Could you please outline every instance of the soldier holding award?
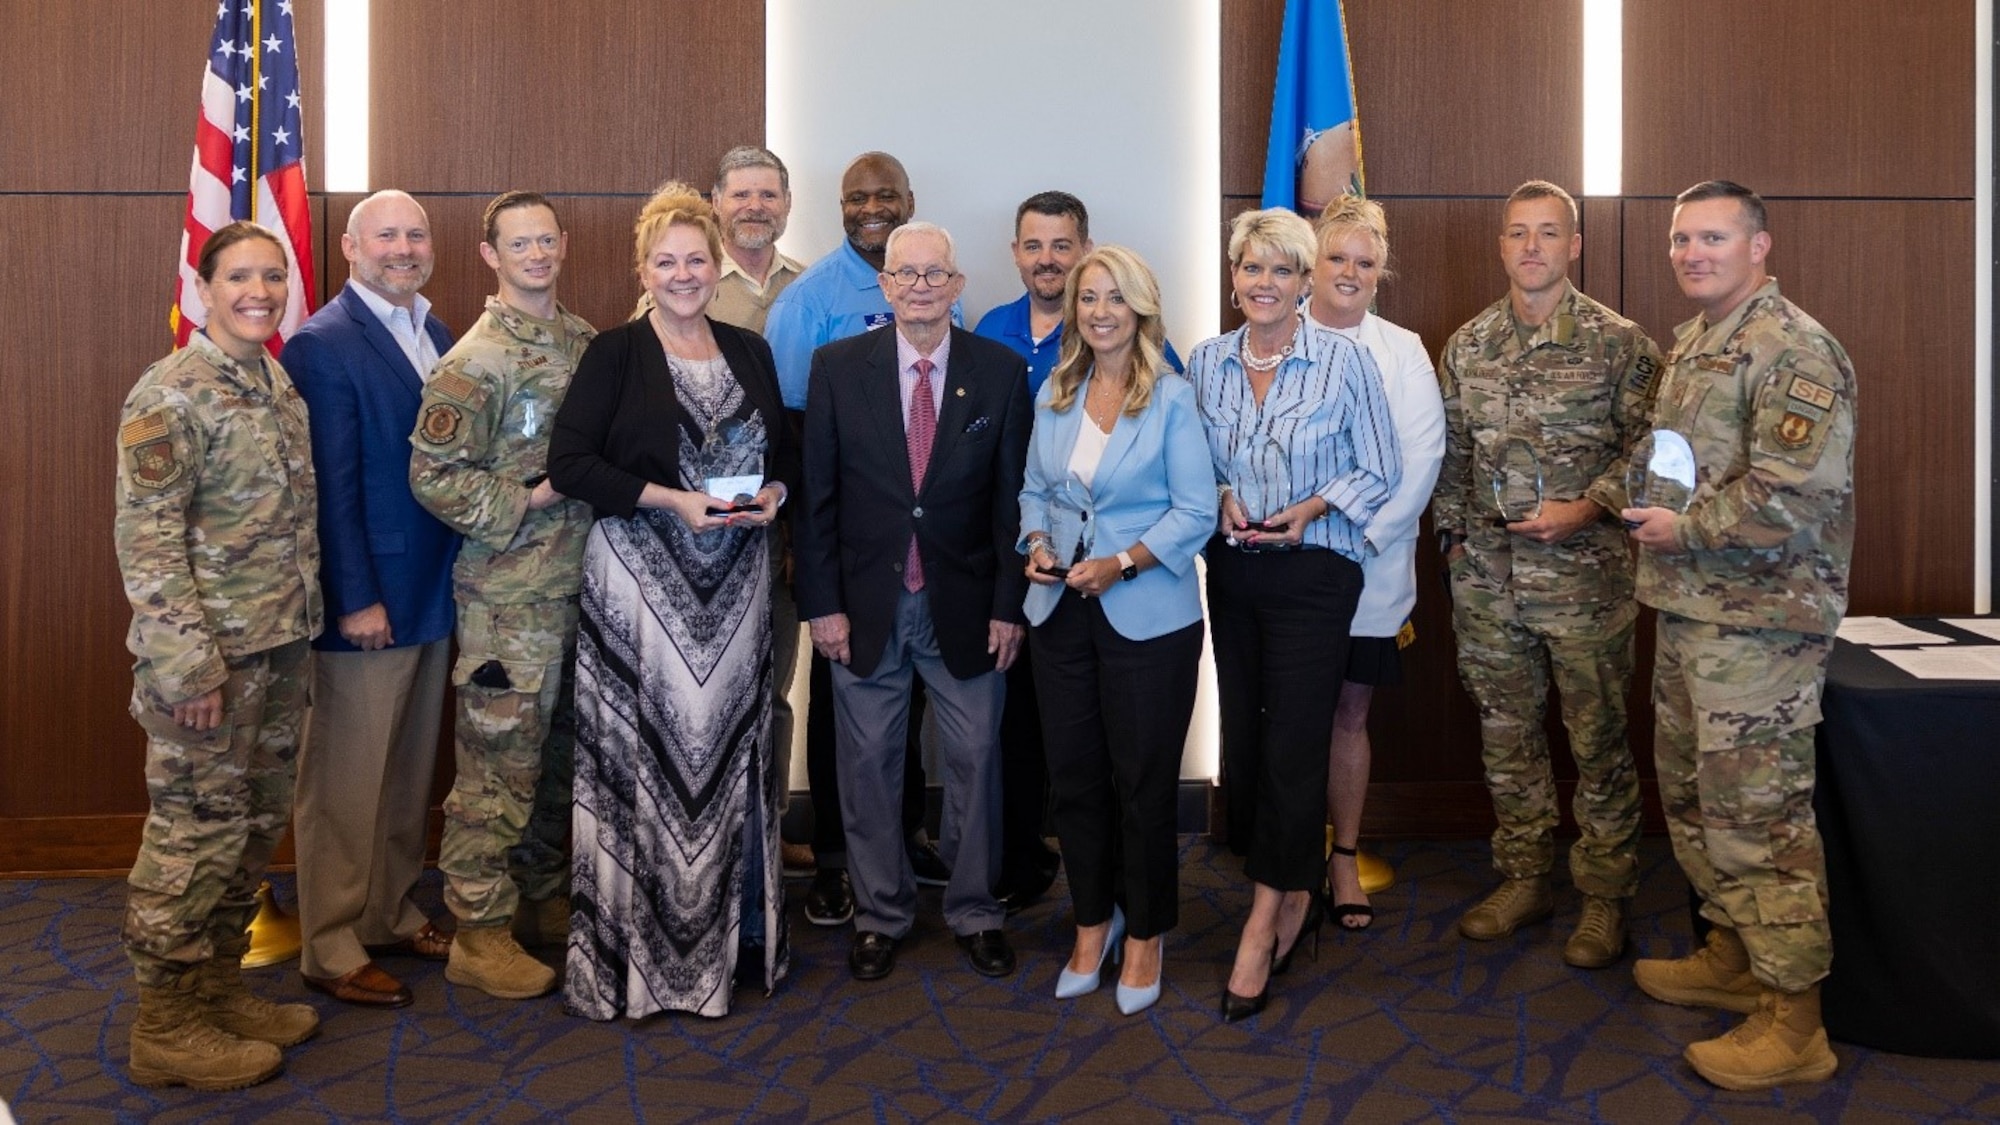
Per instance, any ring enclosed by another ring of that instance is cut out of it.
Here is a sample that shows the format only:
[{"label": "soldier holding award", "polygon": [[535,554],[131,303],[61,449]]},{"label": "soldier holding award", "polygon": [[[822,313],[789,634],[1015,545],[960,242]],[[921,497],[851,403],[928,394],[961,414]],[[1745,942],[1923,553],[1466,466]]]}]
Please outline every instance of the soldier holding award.
[{"label": "soldier holding award", "polygon": [[1446,451],[1432,504],[1433,519],[1448,566],[1461,678],[1479,709],[1485,771],[1497,816],[1493,863],[1506,881],[1460,920],[1460,933],[1475,940],[1494,940],[1553,915],[1554,830],[1560,813],[1542,723],[1552,674],[1580,776],[1573,811],[1583,834],[1569,856],[1572,876],[1585,898],[1581,916],[1563,958],[1577,967],[1607,967],[1624,953],[1626,902],[1636,889],[1640,791],[1625,733],[1625,698],[1631,673],[1635,614],[1630,556],[1614,514],[1624,507],[1626,451],[1646,430],[1660,358],[1642,329],[1574,289],[1566,275],[1582,250],[1575,202],[1561,187],[1532,180],[1514,191],[1505,205],[1499,243],[1510,292],[1450,337],[1438,365],[1447,421]]}]

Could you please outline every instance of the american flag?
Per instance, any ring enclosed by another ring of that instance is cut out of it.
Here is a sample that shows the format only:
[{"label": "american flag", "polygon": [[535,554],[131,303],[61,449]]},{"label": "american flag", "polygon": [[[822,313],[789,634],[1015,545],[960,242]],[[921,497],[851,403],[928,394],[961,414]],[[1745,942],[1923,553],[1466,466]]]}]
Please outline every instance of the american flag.
[{"label": "american flag", "polygon": [[170,319],[178,347],[186,344],[192,332],[205,324],[206,315],[195,290],[195,268],[202,245],[213,231],[235,220],[250,219],[273,231],[285,247],[291,271],[288,303],[278,332],[268,344],[274,354],[314,308],[315,293],[310,221],[302,154],[299,72],[293,29],[293,0],[221,0],[204,73],[180,258],[176,300]]}]

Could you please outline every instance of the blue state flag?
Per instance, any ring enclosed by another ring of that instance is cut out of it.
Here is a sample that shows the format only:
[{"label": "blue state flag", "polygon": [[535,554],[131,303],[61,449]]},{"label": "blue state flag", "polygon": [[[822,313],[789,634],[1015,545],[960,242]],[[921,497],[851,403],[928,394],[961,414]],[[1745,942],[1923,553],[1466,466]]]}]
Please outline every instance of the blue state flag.
[{"label": "blue state flag", "polygon": [[1262,207],[1288,207],[1314,219],[1323,206],[1344,192],[1362,194],[1361,138],[1343,17],[1339,0],[1287,0],[1274,90]]}]

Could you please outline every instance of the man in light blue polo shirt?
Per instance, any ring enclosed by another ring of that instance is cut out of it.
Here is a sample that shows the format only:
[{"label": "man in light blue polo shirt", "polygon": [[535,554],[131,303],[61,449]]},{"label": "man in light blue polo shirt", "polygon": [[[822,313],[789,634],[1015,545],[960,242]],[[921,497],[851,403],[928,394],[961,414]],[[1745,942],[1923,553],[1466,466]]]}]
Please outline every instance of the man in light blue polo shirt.
[{"label": "man in light blue polo shirt", "polygon": [[[889,234],[914,217],[914,199],[903,164],[889,153],[869,152],[854,158],[842,176],[840,200],[845,242],[804,271],[773,301],[763,330],[775,357],[784,406],[796,425],[801,424],[813,351],[826,344],[892,324],[893,316],[880,281]],[[817,926],[844,925],[854,913],[837,781],[830,666],[816,653],[811,662],[807,724],[807,767],[814,817],[812,845],[817,869],[805,903],[806,917]],[[912,865],[919,882],[943,886],[950,872],[923,829],[926,787],[918,741],[922,725],[922,692],[912,699],[910,746],[905,758],[903,817]],[[962,309],[953,301],[951,324],[962,325]]]},{"label": "man in light blue polo shirt", "polygon": [[[1010,247],[1026,291],[1016,301],[990,309],[979,322],[975,333],[1007,344],[1027,361],[1030,399],[1037,395],[1059,358],[1062,340],[1064,291],[1069,275],[1079,260],[1092,249],[1087,209],[1079,198],[1064,191],[1044,191],[1031,196],[1017,207],[1015,238]],[[1170,342],[1165,347],[1167,363],[1178,373],[1184,369]]]}]

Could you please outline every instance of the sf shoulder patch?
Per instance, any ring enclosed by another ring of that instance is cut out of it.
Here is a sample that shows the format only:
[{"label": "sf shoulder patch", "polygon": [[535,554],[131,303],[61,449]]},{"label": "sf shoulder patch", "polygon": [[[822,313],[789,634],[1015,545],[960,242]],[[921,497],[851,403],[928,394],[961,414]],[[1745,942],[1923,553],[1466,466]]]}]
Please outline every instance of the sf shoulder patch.
[{"label": "sf shoulder patch", "polygon": [[1835,401],[1835,393],[1831,388],[1811,380],[1802,375],[1794,374],[1786,391],[1789,397],[1796,399],[1822,411],[1830,409]]},{"label": "sf shoulder patch", "polygon": [[429,405],[423,410],[418,429],[418,436],[428,444],[441,447],[454,444],[464,424],[463,412],[451,403],[437,402]]},{"label": "sf shoulder patch", "polygon": [[120,430],[120,444],[128,463],[128,475],[133,484],[145,489],[157,491],[166,488],[181,478],[186,468],[174,443],[164,410],[157,410],[124,423]]}]

